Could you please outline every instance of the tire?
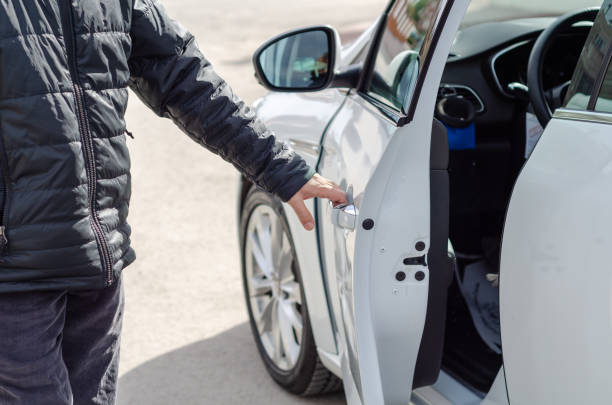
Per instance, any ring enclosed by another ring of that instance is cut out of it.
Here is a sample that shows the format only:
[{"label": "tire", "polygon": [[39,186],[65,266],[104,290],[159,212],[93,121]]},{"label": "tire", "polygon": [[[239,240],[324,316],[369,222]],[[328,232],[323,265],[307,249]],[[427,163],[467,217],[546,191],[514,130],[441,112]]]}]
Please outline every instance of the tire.
[{"label": "tire", "polygon": [[[247,195],[241,215],[240,234],[243,287],[253,336],[261,358],[270,376],[284,389],[294,394],[306,396],[335,392],[342,387],[341,380],[327,369],[320,361],[313,336],[302,284],[294,246],[286,218],[280,200],[256,188],[252,188]],[[268,257],[263,253],[267,240],[270,247]],[[277,278],[270,277],[270,268],[274,269]],[[268,274],[262,270],[265,266]],[[302,327],[298,327],[300,318]],[[266,237],[266,229],[270,231]],[[275,254],[273,245],[277,247]],[[273,262],[272,267],[267,264]]]}]

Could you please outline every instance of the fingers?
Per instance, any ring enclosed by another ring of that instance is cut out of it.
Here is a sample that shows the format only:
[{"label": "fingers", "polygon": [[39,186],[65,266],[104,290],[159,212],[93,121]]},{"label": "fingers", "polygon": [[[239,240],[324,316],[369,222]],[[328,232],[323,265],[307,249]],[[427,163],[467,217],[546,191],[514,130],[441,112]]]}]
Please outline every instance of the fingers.
[{"label": "fingers", "polygon": [[347,203],[346,193],[336,185],[332,183],[332,188],[321,188],[318,194],[317,192],[317,197],[322,198],[326,198],[337,204]]},{"label": "fingers", "polygon": [[322,198],[326,198],[337,204],[342,203],[346,203],[347,199],[345,191],[340,188],[337,184],[324,178],[320,178],[322,181],[322,185],[318,193],[317,192],[317,197]]},{"label": "fingers", "polygon": [[288,202],[295,212],[299,220],[306,230],[310,230],[314,229],[314,220],[312,215],[307,208],[304,202],[305,199],[309,199],[314,197],[330,199],[335,205],[347,203],[346,193],[336,184],[316,174],[288,201]]},{"label": "fingers", "polygon": [[346,193],[336,184],[323,177],[316,173],[311,180],[305,186],[302,191],[304,199],[307,199],[315,197],[328,199],[337,204],[347,203]]},{"label": "fingers", "polygon": [[307,208],[303,200],[300,196],[296,196],[289,201],[289,205],[292,207],[301,223],[305,229],[311,231],[314,227],[314,220],[312,215]]}]

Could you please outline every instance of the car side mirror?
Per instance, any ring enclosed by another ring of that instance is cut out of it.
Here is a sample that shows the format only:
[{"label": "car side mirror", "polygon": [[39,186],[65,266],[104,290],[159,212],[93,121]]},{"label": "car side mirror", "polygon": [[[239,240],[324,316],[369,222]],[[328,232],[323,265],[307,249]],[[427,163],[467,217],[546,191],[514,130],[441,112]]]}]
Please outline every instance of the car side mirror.
[{"label": "car side mirror", "polygon": [[337,51],[339,47],[339,36],[333,28],[326,26],[315,26],[291,31],[271,39],[262,45],[254,54],[253,61],[256,77],[263,86],[272,91],[309,92],[321,90],[330,86],[334,78],[334,73]]}]

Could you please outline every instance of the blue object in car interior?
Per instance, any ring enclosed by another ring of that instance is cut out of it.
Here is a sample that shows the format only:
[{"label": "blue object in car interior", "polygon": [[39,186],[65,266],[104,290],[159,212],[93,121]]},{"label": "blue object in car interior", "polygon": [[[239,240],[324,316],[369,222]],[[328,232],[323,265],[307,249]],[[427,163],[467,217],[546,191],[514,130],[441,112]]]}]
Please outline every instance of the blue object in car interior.
[{"label": "blue object in car interior", "polygon": [[448,135],[449,150],[462,150],[475,149],[475,126],[473,123],[468,126],[463,128],[456,128],[445,125],[447,129]]}]

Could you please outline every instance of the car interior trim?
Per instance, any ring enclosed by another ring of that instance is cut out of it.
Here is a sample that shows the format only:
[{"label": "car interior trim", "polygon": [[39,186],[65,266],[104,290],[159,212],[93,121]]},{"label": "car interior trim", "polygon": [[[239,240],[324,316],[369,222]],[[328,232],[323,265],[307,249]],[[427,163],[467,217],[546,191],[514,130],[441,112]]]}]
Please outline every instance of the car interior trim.
[{"label": "car interior trim", "polygon": [[560,108],[555,111],[552,118],[579,121],[598,122],[596,123],[612,124],[612,114],[593,111],[576,110]]},{"label": "car interior trim", "polygon": [[516,49],[531,43],[536,42],[532,39],[524,40],[513,44],[495,53],[491,59],[490,64],[491,73],[495,83],[497,87],[504,96],[511,98],[516,98],[507,92],[503,87],[497,73],[495,66],[499,58],[504,55]]},{"label": "car interior trim", "polygon": [[478,115],[485,111],[485,105],[482,99],[474,89],[466,85],[448,83],[444,83],[439,86],[443,89],[462,89],[470,93],[478,102],[479,106],[475,111]]}]

